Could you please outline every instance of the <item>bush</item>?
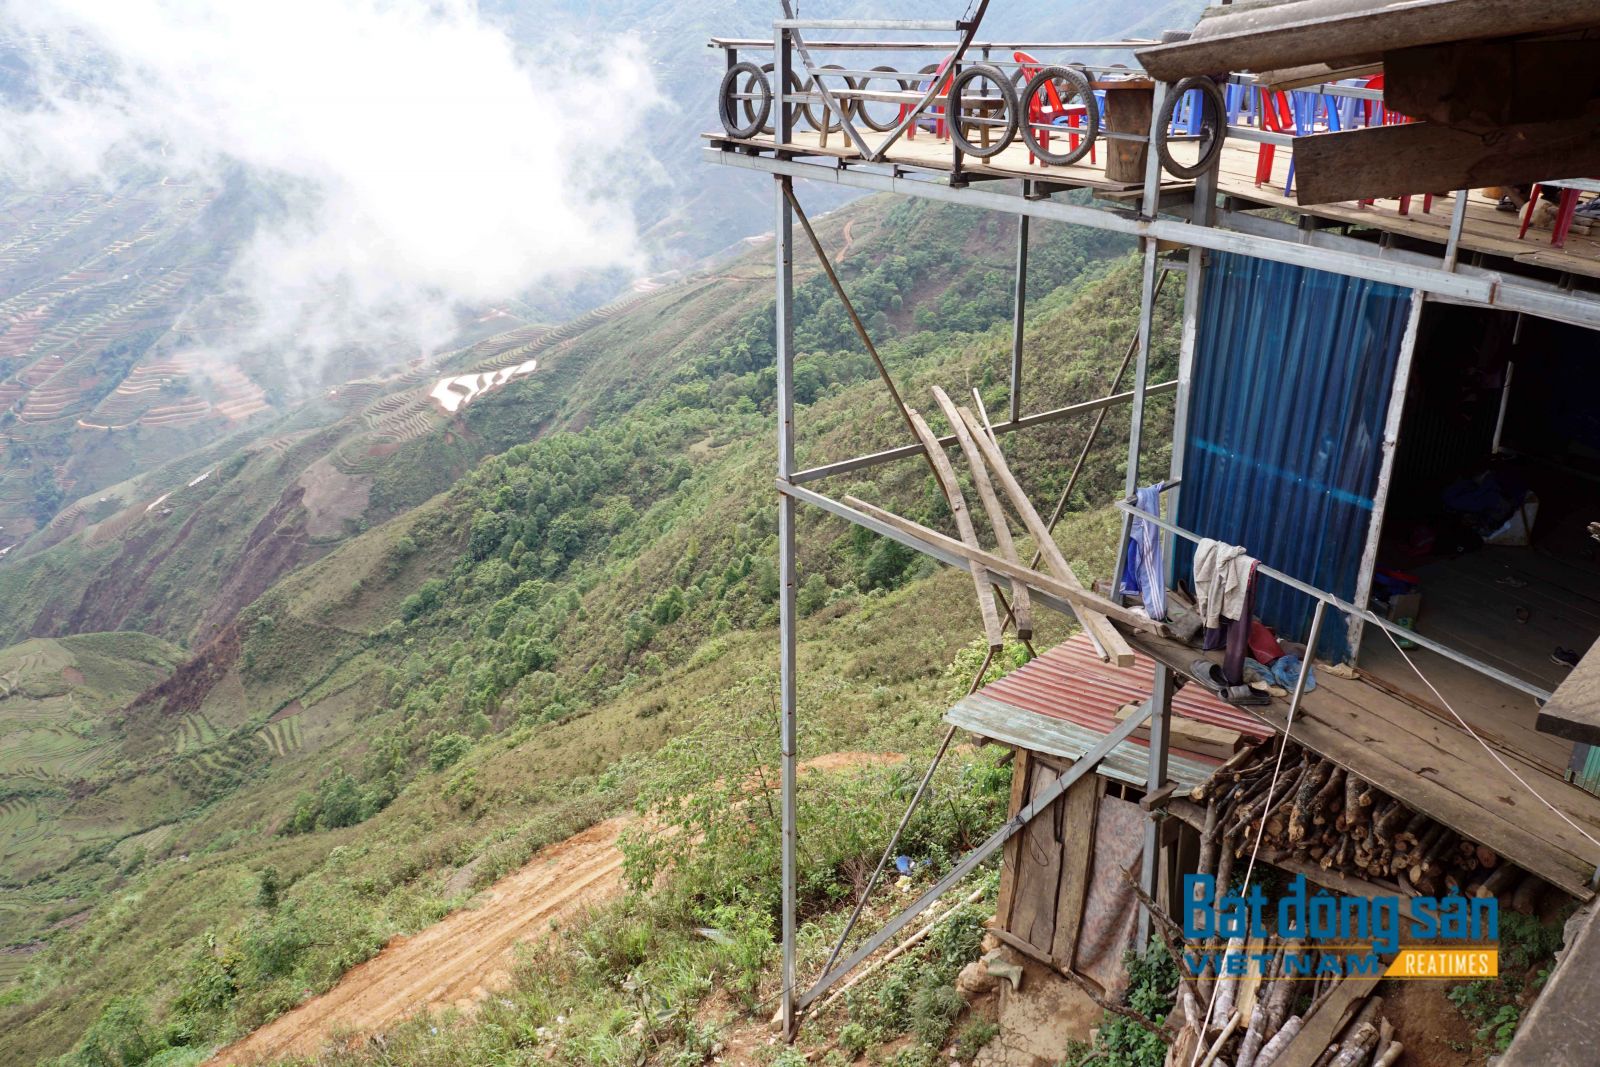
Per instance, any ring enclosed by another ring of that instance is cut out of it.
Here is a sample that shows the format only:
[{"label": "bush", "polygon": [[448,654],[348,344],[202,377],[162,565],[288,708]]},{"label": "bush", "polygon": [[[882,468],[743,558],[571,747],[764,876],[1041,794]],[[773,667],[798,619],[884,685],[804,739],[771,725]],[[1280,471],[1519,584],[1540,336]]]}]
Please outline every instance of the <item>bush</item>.
[{"label": "bush", "polygon": [[458,733],[450,733],[438,737],[431,746],[429,752],[429,765],[432,770],[437,771],[450,767],[465,755],[473,745],[472,739]]},{"label": "bush", "polygon": [[915,991],[910,1008],[911,1022],[910,1029],[919,1041],[931,1048],[938,1049],[942,1047],[953,1023],[966,1004],[954,986],[929,982],[922,985]]}]

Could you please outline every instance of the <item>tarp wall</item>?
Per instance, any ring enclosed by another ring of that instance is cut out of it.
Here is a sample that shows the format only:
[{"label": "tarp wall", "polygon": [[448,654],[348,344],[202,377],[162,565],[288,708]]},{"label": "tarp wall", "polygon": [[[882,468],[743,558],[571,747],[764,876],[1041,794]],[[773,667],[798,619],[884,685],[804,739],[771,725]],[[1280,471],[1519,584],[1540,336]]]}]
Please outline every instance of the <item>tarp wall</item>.
[{"label": "tarp wall", "polygon": [[[1411,290],[1227,253],[1212,253],[1205,269],[1178,522],[1199,534],[1242,546],[1264,563],[1346,599],[1352,599],[1373,507],[1388,400]],[[1311,599],[1267,578],[1257,583],[1256,614],[1282,635],[1304,639],[1314,605]],[[1334,661],[1350,657],[1345,615],[1330,611],[1324,624],[1319,654]],[[1189,580],[1194,546],[1179,542],[1176,576]]]}]

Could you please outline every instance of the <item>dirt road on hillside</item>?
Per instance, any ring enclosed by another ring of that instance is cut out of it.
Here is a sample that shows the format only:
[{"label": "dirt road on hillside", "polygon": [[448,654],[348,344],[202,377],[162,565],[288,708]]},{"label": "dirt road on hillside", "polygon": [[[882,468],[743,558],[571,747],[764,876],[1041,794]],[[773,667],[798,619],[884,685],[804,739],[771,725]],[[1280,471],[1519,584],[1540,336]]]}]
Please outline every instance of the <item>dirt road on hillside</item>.
[{"label": "dirt road on hillside", "polygon": [[629,819],[619,816],[541,851],[524,868],[494,884],[478,907],[460,910],[414,935],[393,940],[375,957],[347,972],[333,989],[304,1003],[221,1052],[208,1063],[214,1067],[251,1064],[292,1055],[312,1056],[335,1031],[365,1033],[382,1031],[421,1009],[469,1008],[489,992],[509,984],[515,943],[542,935],[552,922],[620,891],[622,858],[615,841]]},{"label": "dirt road on hillside", "polygon": [[[207,1067],[240,1067],[293,1055],[312,1056],[336,1033],[365,1034],[379,1033],[421,1010],[471,1009],[486,995],[509,984],[515,944],[546,934],[552,920],[559,921],[622,890],[622,859],[616,839],[632,818],[621,815],[539,851],[524,867],[487,889],[479,906],[457,911],[417,934],[392,940],[376,957],[348,971],[333,988],[288,1012],[207,1060]],[[802,771],[832,772],[858,766],[899,762],[899,753],[837,752],[816,757],[802,763]]]}]

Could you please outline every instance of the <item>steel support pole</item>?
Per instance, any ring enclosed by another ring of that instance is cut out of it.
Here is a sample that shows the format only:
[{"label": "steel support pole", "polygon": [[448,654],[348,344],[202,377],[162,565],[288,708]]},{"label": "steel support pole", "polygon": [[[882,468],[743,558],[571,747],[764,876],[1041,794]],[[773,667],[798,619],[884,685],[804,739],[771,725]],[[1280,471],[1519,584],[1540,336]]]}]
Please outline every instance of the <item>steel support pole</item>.
[{"label": "steel support pole", "polygon": [[[1015,282],[1009,405],[1010,421],[1015,422],[1021,418],[1023,357],[1030,222],[1029,216],[1021,214],[1018,218],[1018,238]],[[1030,183],[1024,182],[1025,193]]]},{"label": "steel support pole", "polygon": [[[1186,452],[1186,438],[1198,335],[1198,323],[1203,290],[1203,279],[1206,251],[1192,245],[1187,251],[1182,311],[1177,394],[1174,401],[1173,431],[1168,482],[1180,482],[1166,494],[1170,514],[1177,519]],[[1216,208],[1217,171],[1213,169],[1196,179],[1191,221],[1201,225],[1213,225]],[[1169,584],[1174,580],[1176,537],[1169,534],[1166,539],[1165,552]]]},{"label": "steel support pole", "polygon": [[[1397,358],[1382,440],[1380,468],[1374,493],[1372,511],[1359,568],[1353,604],[1365,610],[1370,608],[1370,598],[1379,545],[1392,478],[1395,455],[1425,299],[1423,291],[1414,290]],[[1347,622],[1352,662],[1358,660],[1364,622],[1352,616]]]},{"label": "steel support pole", "polygon": [[[1147,783],[1147,793],[1153,793],[1164,786],[1167,780],[1171,705],[1174,692],[1174,676],[1170,666],[1157,659],[1151,699],[1152,712],[1149,729],[1149,753]],[[1145,828],[1140,884],[1146,894],[1152,899],[1157,899],[1157,880],[1160,872],[1159,857],[1162,824],[1153,813]],[[1151,931],[1151,916],[1147,909],[1140,908],[1135,945],[1141,950],[1149,944]]]},{"label": "steel support pole", "polygon": [[[1144,391],[1148,378],[1159,263],[1159,240],[1146,235],[1142,240],[1144,257],[1142,270],[1138,352],[1135,366],[1134,399],[1131,407],[1125,487],[1126,499],[1134,499],[1140,475],[1139,463],[1145,407]],[[1141,217],[1146,220],[1155,219],[1159,204],[1161,165],[1156,143],[1158,127],[1162,121],[1168,87],[1163,81],[1155,84],[1147,151],[1146,171],[1141,203]],[[1115,567],[1111,577],[1112,598],[1121,603],[1121,580],[1128,551],[1132,517],[1124,513],[1121,519]]]},{"label": "steel support pole", "polygon": [[[781,1024],[785,1040],[793,1040],[796,1019],[797,807],[796,571],[795,522],[797,509],[792,495],[780,494],[778,514],[780,667],[781,848],[782,922]],[[791,178],[779,175],[775,180],[775,348],[778,431],[777,477],[786,482],[794,473],[793,383],[794,363],[793,278],[793,214],[790,195]],[[792,62],[788,30],[779,27],[775,37],[775,79],[778,86],[788,86]],[[780,144],[790,142],[794,113],[780,91],[775,126]]]}]

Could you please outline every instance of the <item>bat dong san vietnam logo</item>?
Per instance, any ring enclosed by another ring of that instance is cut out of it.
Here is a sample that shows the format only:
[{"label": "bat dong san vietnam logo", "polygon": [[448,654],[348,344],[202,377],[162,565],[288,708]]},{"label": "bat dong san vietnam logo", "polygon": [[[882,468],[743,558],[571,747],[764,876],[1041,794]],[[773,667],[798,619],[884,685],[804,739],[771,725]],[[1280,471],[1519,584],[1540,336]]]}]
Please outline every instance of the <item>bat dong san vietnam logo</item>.
[{"label": "bat dong san vietnam logo", "polygon": [[1295,875],[1282,892],[1269,896],[1260,885],[1251,885],[1243,895],[1230,889],[1219,896],[1213,876],[1191,874],[1184,877],[1185,906],[1182,926],[1186,941],[1202,945],[1214,938],[1227,943],[1226,949],[1193,949],[1184,952],[1183,969],[1194,978],[1263,974],[1275,955],[1264,947],[1270,933],[1292,944],[1284,956],[1283,977],[1313,979],[1330,975],[1452,979],[1495,977],[1498,973],[1498,902],[1494,897],[1347,895],[1309,889],[1304,875]]}]

